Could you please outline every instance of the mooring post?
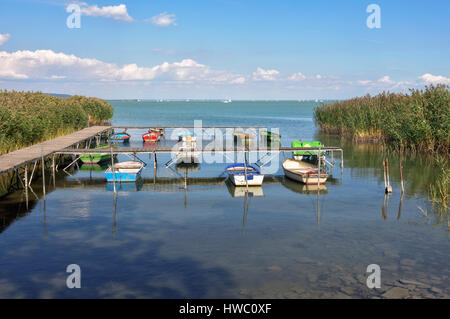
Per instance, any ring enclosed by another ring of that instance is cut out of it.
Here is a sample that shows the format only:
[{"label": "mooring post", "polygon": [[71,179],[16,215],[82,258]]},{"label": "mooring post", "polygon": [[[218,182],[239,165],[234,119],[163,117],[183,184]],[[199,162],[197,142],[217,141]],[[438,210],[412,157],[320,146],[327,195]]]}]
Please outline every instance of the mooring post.
[{"label": "mooring post", "polygon": [[52,158],[52,170],[53,184],[54,188],[56,187],[56,183],[55,170],[55,155],[53,155]]},{"label": "mooring post", "polygon": [[43,155],[42,156],[42,172],[43,186],[43,190],[44,202],[46,198],[45,179],[45,163]]},{"label": "mooring post", "polygon": [[110,147],[111,159],[111,170],[113,177],[113,186],[114,194],[116,193],[115,176],[114,162],[113,151],[113,147]]},{"label": "mooring post", "polygon": [[246,152],[244,149],[244,170],[246,185],[246,192],[248,192],[248,185],[247,170]]},{"label": "mooring post", "polygon": [[24,183],[26,203],[26,208],[28,211],[28,185],[29,187],[28,182],[28,174],[27,165],[25,165],[24,180],[25,183]]},{"label": "mooring post", "polygon": [[158,167],[157,166],[157,156],[155,151],[153,152],[154,162],[154,168]]},{"label": "mooring post", "polygon": [[318,158],[318,178],[317,185],[319,189],[320,187],[320,181],[321,165],[321,154],[320,149],[319,147]]},{"label": "mooring post", "polygon": [[402,161],[400,156],[400,176],[401,182],[402,196],[404,193],[404,185],[402,171]]},{"label": "mooring post", "polygon": [[386,193],[392,193],[392,188],[390,184],[389,173],[389,163],[387,158],[386,160],[386,164],[387,180],[387,184]]}]

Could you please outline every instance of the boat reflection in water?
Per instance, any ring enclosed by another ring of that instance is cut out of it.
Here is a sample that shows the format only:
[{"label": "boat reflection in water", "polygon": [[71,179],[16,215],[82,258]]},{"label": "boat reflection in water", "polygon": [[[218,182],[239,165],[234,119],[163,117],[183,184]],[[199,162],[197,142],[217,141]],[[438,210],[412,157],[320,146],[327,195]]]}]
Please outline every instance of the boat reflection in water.
[{"label": "boat reflection in water", "polygon": [[84,164],[80,167],[80,171],[91,172],[103,172],[108,168],[108,164],[106,163],[102,163],[104,164]]},{"label": "boat reflection in water", "polygon": [[318,184],[302,184],[292,180],[284,176],[281,180],[281,184],[288,189],[296,193],[303,194],[328,194],[328,190],[325,184],[316,185]]},{"label": "boat reflection in water", "polygon": [[[136,181],[135,183],[124,183],[116,182],[115,185],[116,192],[134,192],[141,191],[143,187],[143,180],[140,176]],[[109,191],[114,192],[114,183],[107,183],[106,186],[106,190]]]},{"label": "boat reflection in water", "polygon": [[233,198],[244,198],[243,216],[242,225],[242,233],[244,233],[245,228],[247,220],[247,216],[249,204],[250,199],[254,197],[264,197],[263,188],[260,186],[255,186],[243,187],[235,186],[228,178],[225,183],[230,194]]},{"label": "boat reflection in water", "polygon": [[247,191],[247,187],[236,187],[228,178],[225,183],[230,194],[233,198],[240,197],[244,197],[248,194],[248,197],[262,197],[264,196],[263,189],[261,186],[249,186]]}]

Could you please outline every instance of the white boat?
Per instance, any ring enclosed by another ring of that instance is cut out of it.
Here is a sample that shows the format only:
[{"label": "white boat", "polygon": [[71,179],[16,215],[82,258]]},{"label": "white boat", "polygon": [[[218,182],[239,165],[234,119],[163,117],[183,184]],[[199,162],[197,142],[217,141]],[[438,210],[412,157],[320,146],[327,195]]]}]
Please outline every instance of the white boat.
[{"label": "white boat", "polygon": [[259,170],[254,167],[250,165],[238,164],[232,164],[227,167],[226,170],[228,174],[229,179],[234,185],[239,186],[261,186],[263,182],[264,176]]},{"label": "white boat", "polygon": [[320,180],[319,177],[319,172],[318,167],[312,164],[302,161],[291,159],[286,159],[282,164],[285,176],[293,180],[306,184],[324,184],[328,177],[328,173],[320,169]]},{"label": "white boat", "polygon": [[232,102],[232,100],[230,99],[226,100],[224,100],[223,103],[227,104]]}]

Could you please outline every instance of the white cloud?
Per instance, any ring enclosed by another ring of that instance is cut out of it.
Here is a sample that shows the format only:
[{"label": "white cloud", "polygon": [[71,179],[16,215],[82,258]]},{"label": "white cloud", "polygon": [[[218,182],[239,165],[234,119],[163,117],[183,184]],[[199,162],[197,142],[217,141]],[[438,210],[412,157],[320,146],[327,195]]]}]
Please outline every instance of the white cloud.
[{"label": "white cloud", "polygon": [[238,77],[230,81],[230,83],[235,84],[242,84],[246,82],[246,81],[245,77]]},{"label": "white cloud", "polygon": [[81,13],[87,16],[112,18],[116,20],[131,22],[133,21],[133,18],[128,14],[126,5],[122,4],[114,6],[106,6],[100,7],[97,5],[89,5],[85,2],[81,2],[77,4],[79,4],[81,9]]},{"label": "white cloud", "polygon": [[294,81],[298,81],[305,80],[306,78],[306,76],[300,72],[298,72],[294,74],[288,78],[289,80]]},{"label": "white cloud", "polygon": [[242,83],[246,80],[241,75],[221,70],[212,69],[208,66],[198,63],[191,59],[185,59],[178,62],[170,63],[166,62],[152,67],[142,67],[135,64],[127,64],[122,66],[112,63],[104,62],[96,59],[84,58],[80,58],[76,56],[63,53],[57,53],[51,50],[38,50],[36,51],[18,51],[10,53],[4,51],[0,51],[0,64],[2,67],[0,70],[0,78],[11,79],[36,79],[78,81],[149,81],[157,79],[164,81],[204,81],[216,83]]},{"label": "white cloud", "polygon": [[254,72],[253,73],[253,80],[258,81],[275,81],[280,73],[280,72],[274,69],[270,70],[264,70],[263,68],[259,67],[256,68],[258,69]]},{"label": "white cloud", "polygon": [[419,77],[419,79],[423,80],[425,83],[430,84],[445,84],[450,85],[450,78],[445,77],[440,75],[436,76],[429,73],[428,73]]},{"label": "white cloud", "polygon": [[10,34],[6,33],[7,34],[0,34],[0,46],[6,43],[10,38]]},{"label": "white cloud", "polygon": [[174,26],[178,25],[176,23],[176,15],[174,14],[168,14],[166,11],[155,16],[148,20],[146,21],[149,21],[155,25],[159,27],[168,27],[172,25]]},{"label": "white cloud", "polygon": [[389,84],[394,84],[395,82],[391,80],[389,76],[383,76],[382,78],[378,79],[379,84],[380,83]]}]

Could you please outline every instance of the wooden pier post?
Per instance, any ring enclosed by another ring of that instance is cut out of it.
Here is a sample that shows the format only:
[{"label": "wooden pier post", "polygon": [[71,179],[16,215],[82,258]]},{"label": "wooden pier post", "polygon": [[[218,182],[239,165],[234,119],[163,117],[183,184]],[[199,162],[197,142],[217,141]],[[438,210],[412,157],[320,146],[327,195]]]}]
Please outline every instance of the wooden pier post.
[{"label": "wooden pier post", "polygon": [[317,157],[318,155],[318,180],[317,185],[320,190],[320,181],[321,165],[320,166],[321,162],[320,147],[319,150]]},{"label": "wooden pier post", "polygon": [[28,186],[29,188],[28,181],[28,174],[27,165],[25,165],[24,179],[25,185],[24,184],[25,191],[26,207],[27,211],[28,209]]},{"label": "wooden pier post", "polygon": [[154,164],[154,168],[158,167],[157,166],[157,156],[155,151],[153,152]]},{"label": "wooden pier post", "polygon": [[115,177],[114,160],[113,151],[113,147],[110,147],[111,159],[111,169],[113,176],[113,185],[114,195],[116,192]]},{"label": "wooden pier post", "polygon": [[43,155],[42,157],[42,172],[43,186],[43,190],[44,202],[46,198],[45,179],[45,163]]}]

